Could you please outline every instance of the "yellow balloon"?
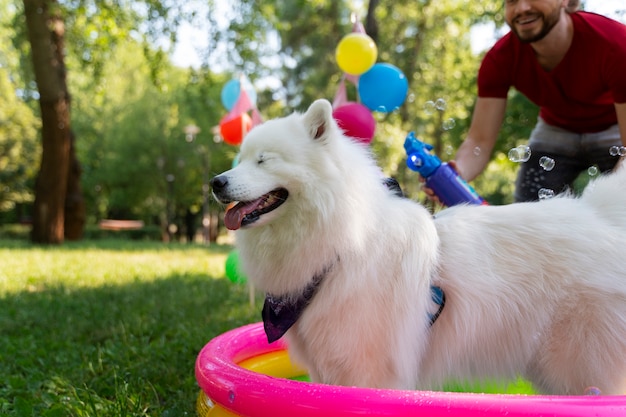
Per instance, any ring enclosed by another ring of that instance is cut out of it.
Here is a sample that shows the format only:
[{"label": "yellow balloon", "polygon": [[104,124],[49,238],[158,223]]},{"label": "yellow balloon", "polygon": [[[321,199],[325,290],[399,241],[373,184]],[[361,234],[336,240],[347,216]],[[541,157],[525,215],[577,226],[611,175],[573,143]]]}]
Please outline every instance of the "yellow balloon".
[{"label": "yellow balloon", "polygon": [[341,70],[351,75],[359,75],[369,70],[375,64],[377,57],[377,47],[374,41],[367,35],[363,33],[350,33],[342,38],[337,47],[335,52],[337,63]]}]

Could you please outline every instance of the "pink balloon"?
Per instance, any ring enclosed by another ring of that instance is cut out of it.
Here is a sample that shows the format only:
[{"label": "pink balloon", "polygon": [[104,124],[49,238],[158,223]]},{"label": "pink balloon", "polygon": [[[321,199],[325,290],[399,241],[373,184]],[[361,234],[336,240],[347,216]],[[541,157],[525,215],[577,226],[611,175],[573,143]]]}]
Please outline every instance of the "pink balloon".
[{"label": "pink balloon", "polygon": [[344,131],[345,135],[355,139],[360,142],[368,144],[372,141],[375,132],[376,122],[369,109],[360,103],[350,102],[337,108],[333,112],[333,116],[340,128]]}]

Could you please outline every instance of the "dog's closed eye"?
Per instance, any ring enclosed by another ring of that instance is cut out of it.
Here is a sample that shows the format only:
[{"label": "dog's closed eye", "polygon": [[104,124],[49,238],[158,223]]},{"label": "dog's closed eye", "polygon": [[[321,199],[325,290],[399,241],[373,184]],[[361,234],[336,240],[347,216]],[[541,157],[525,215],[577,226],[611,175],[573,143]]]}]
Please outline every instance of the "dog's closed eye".
[{"label": "dog's closed eye", "polygon": [[270,154],[266,153],[262,153],[258,155],[257,160],[257,164],[260,165],[275,158],[275,155]]}]

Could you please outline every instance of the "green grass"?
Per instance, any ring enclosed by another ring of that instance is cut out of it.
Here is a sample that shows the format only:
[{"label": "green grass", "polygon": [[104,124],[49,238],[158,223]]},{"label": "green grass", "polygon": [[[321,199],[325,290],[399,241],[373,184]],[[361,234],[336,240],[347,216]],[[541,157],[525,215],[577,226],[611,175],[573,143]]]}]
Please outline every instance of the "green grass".
[{"label": "green grass", "polygon": [[259,319],[260,305],[249,306],[247,288],[224,279],[224,262],[231,247],[169,244],[107,240],[65,244],[59,247],[40,247],[16,240],[0,240],[0,416],[195,416],[195,400],[199,391],[194,374],[195,359],[201,348],[213,337],[228,330]]},{"label": "green grass", "polygon": [[[228,330],[260,319],[261,300],[254,306],[249,306],[247,286],[233,284],[224,278],[224,263],[232,247],[171,244],[115,240],[103,240],[69,243],[59,247],[33,246],[22,240],[0,240],[0,416],[38,416],[195,416],[195,399],[199,391],[194,374],[195,359],[200,350],[210,339]],[[503,389],[501,385],[448,384],[444,390],[495,392],[532,393],[531,386],[521,380]]]},{"label": "green grass", "polygon": [[472,382],[451,382],[445,385],[443,391],[456,392],[485,393],[488,394],[513,394],[534,395],[536,392],[531,383],[521,378],[514,381],[496,382],[498,381]]}]

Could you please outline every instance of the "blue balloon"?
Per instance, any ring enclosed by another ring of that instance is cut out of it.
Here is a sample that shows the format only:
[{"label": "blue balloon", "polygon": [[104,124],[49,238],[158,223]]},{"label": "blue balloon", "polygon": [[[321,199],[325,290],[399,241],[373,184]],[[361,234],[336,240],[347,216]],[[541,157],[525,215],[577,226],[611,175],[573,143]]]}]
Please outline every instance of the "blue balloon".
[{"label": "blue balloon", "polygon": [[227,82],[224,86],[221,92],[221,99],[222,103],[226,109],[230,111],[238,100],[241,90],[242,83],[245,91],[247,93],[251,103],[256,104],[257,96],[256,92],[252,84],[248,81],[246,77],[243,77],[243,82],[238,79],[233,79]]},{"label": "blue balloon", "polygon": [[399,68],[387,63],[377,63],[369,70],[360,76],[358,83],[358,92],[362,103],[371,110],[386,113],[391,112],[400,107],[405,101],[408,91],[408,80]]},{"label": "blue balloon", "polygon": [[237,101],[239,97],[240,93],[240,81],[236,79],[232,79],[225,84],[221,92],[221,99],[222,103],[227,110],[231,110]]}]

